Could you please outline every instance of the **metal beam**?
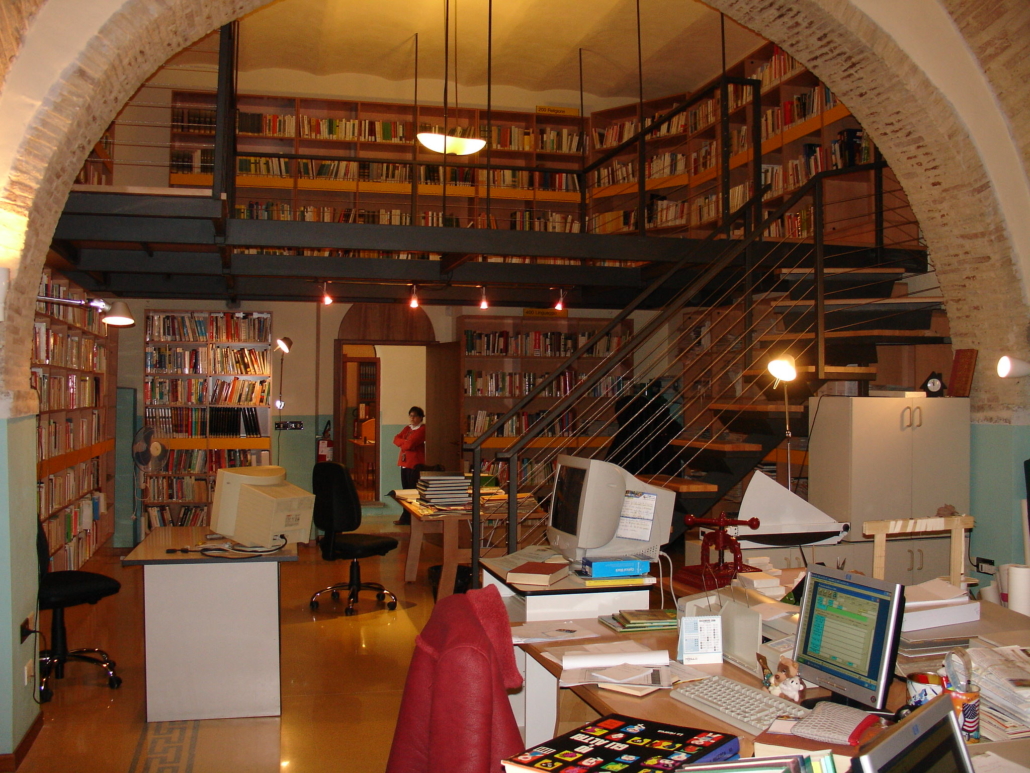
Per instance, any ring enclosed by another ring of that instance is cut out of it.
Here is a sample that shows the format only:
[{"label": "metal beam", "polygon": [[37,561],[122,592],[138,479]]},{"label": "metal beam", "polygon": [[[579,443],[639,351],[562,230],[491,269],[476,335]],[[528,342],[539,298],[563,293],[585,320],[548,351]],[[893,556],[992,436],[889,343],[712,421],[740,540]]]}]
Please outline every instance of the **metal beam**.
[{"label": "metal beam", "polygon": [[64,215],[86,214],[91,215],[113,215],[146,217],[189,218],[214,220],[222,217],[223,211],[222,201],[213,196],[198,196],[79,192],[72,191],[63,210]]},{"label": "metal beam", "polygon": [[209,246],[215,244],[215,225],[211,220],[156,217],[139,217],[115,216],[99,217],[91,215],[65,213],[59,220],[54,238],[72,241],[95,241],[164,244],[189,244]]}]

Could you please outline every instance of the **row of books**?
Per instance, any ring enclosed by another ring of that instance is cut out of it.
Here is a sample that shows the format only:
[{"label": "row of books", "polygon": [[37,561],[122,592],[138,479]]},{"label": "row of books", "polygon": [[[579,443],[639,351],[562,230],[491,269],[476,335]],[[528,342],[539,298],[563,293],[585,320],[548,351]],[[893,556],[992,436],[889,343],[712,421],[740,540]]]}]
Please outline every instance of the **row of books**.
[{"label": "row of books", "polygon": [[[55,550],[50,557],[49,571],[78,570],[94,554],[98,546],[102,530],[98,528],[82,529],[73,537]],[[51,543],[51,550],[55,545]]]},{"label": "row of books", "polygon": [[48,417],[44,420],[42,416],[37,424],[37,460],[47,459],[100,442],[102,429],[101,415],[99,410],[94,409],[81,415],[59,419]]},{"label": "row of books", "polygon": [[209,500],[210,489],[208,480],[203,477],[181,477],[147,476],[145,490],[145,499],[150,502],[184,501],[189,502],[205,502]]},{"label": "row of books", "polygon": [[265,450],[237,449],[172,449],[168,454],[161,472],[176,474],[214,474],[218,469],[236,467],[265,465],[269,463],[269,452]]},{"label": "row of books", "polygon": [[258,134],[265,136],[280,137],[293,137],[296,133],[296,117],[291,114],[261,113],[239,112],[237,116],[237,131],[241,133]]},{"label": "row of books", "polygon": [[214,150],[210,148],[199,148],[195,149],[171,149],[170,154],[170,162],[169,169],[172,174],[212,174],[214,167]]},{"label": "row of books", "polygon": [[171,113],[171,127],[173,132],[208,134],[213,134],[215,130],[216,118],[216,111],[211,108],[189,107],[173,107]]},{"label": "row of books", "polygon": [[100,487],[100,471],[99,458],[96,457],[76,464],[58,472],[48,475],[46,479],[37,482],[37,511],[41,514],[47,515],[70,505],[81,498],[85,493]]},{"label": "row of books", "polygon": [[[489,372],[466,370],[464,383],[466,396],[521,397],[533,390],[537,385],[538,379],[542,379],[544,375],[533,372],[511,372],[499,371]],[[585,374],[578,374],[573,370],[566,370],[542,392],[541,396],[549,397],[566,395],[579,383],[585,380]]]},{"label": "row of books", "polygon": [[210,372],[209,365],[208,350],[202,347],[193,348],[153,345],[147,345],[144,357],[145,374],[205,374]]},{"label": "row of books", "polygon": [[[542,356],[553,357],[570,355],[586,344],[597,331],[586,331],[575,333],[539,330],[521,331],[484,331],[464,330],[466,356],[508,356],[513,357]],[[603,357],[618,349],[623,344],[624,336],[616,333],[608,333],[597,341],[590,349],[587,356]]]},{"label": "row of books", "polygon": [[164,526],[208,526],[208,507],[204,505],[183,505],[179,506],[157,505],[152,505],[145,508],[147,531]]},{"label": "row of books", "polygon": [[410,122],[336,118],[318,118],[302,114],[300,122],[300,137],[307,139],[328,139],[375,142],[413,142]]},{"label": "row of books", "polygon": [[[95,308],[90,306],[78,306],[37,301],[35,308],[36,312],[68,323],[101,335],[106,335],[106,331],[102,330],[99,311]],[[44,271],[41,275],[38,291],[38,295],[54,298],[71,299],[83,299],[83,293],[77,289],[73,291],[63,282],[54,280],[49,271]]]},{"label": "row of books", "polygon": [[44,321],[36,321],[33,328],[33,340],[32,363],[105,373],[107,366],[107,347],[95,338],[76,333],[66,333],[52,328]]},{"label": "row of books", "polygon": [[270,375],[270,361],[268,349],[247,347],[223,347],[217,346],[212,349],[212,359],[211,364],[215,373],[247,375]]},{"label": "row of books", "polygon": [[[541,419],[546,415],[547,411],[528,412],[522,411],[505,421],[503,427],[494,433],[494,437],[518,437],[524,434]],[[467,436],[479,436],[498,422],[505,414],[480,410],[474,413],[466,415],[465,428]],[[577,436],[576,410],[574,408],[565,412],[549,424],[540,435],[544,437]]]},{"label": "row of books", "polygon": [[42,523],[51,552],[61,545],[71,541],[82,531],[92,529],[95,522],[100,520],[102,514],[106,508],[106,494],[94,491],[72,503],[60,512],[50,517],[42,519]]},{"label": "row of books", "polygon": [[269,313],[239,312],[206,312],[149,312],[146,318],[145,336],[147,341],[234,343],[266,343],[270,340],[271,328],[271,317]]},{"label": "row of books", "polygon": [[208,409],[204,408],[176,407],[146,407],[144,415],[145,425],[154,428],[158,437],[174,438],[201,437],[207,436],[208,418]]},{"label": "row of books", "polygon": [[84,408],[93,408],[97,406],[98,397],[102,392],[102,381],[100,376],[87,376],[71,374],[53,375],[43,372],[38,366],[30,369],[30,387],[36,391],[39,397],[40,410],[72,410]]}]

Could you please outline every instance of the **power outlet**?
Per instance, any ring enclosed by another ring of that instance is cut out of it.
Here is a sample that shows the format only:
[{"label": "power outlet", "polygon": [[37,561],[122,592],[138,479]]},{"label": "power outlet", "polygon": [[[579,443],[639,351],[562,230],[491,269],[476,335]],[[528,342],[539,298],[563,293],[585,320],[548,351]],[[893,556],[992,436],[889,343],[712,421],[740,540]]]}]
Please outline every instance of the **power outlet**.
[{"label": "power outlet", "polygon": [[34,658],[27,661],[24,667],[24,686],[30,686],[34,680],[35,672],[35,660]]},{"label": "power outlet", "polygon": [[984,574],[993,575],[996,573],[996,568],[994,560],[986,558],[978,557],[974,559],[974,565],[977,571]]}]

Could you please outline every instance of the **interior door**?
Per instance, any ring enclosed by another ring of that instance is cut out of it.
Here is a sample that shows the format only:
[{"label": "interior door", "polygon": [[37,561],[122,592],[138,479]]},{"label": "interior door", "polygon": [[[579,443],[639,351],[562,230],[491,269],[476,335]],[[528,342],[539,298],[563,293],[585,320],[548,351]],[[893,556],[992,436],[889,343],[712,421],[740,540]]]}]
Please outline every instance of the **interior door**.
[{"label": "interior door", "polygon": [[865,521],[909,517],[911,504],[912,452],[912,410],[910,401],[904,398],[875,398],[852,398],[852,448],[854,459],[851,486],[852,510],[852,535],[858,536]]},{"label": "interior door", "polygon": [[462,470],[462,455],[461,450],[463,421],[459,413],[459,397],[462,386],[459,370],[460,364],[459,341],[426,345],[426,461],[428,465],[442,464],[448,471]]},{"label": "interior door", "polygon": [[913,398],[913,437],[912,502],[911,517],[930,517],[936,515],[937,509],[946,504],[952,505],[961,513],[969,513],[970,428],[969,421],[969,400],[965,398]]}]

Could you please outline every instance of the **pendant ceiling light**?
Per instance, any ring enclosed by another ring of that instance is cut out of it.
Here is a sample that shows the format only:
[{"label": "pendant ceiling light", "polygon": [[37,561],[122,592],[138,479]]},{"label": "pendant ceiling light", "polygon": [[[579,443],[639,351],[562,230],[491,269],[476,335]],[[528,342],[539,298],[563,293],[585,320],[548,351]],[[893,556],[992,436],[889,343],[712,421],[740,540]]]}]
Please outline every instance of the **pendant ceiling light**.
[{"label": "pendant ceiling light", "polygon": [[[445,23],[444,46],[445,54],[444,89],[443,96],[444,118],[443,132],[421,132],[417,134],[418,141],[427,149],[441,154],[463,156],[474,154],[483,148],[486,144],[485,140],[468,137],[451,136],[448,131],[448,100],[449,54],[450,0],[445,0]],[[456,113],[457,111],[457,56],[455,56],[455,69]],[[457,49],[457,31],[455,37],[455,49]],[[457,0],[455,0],[455,10],[457,7]]]}]

